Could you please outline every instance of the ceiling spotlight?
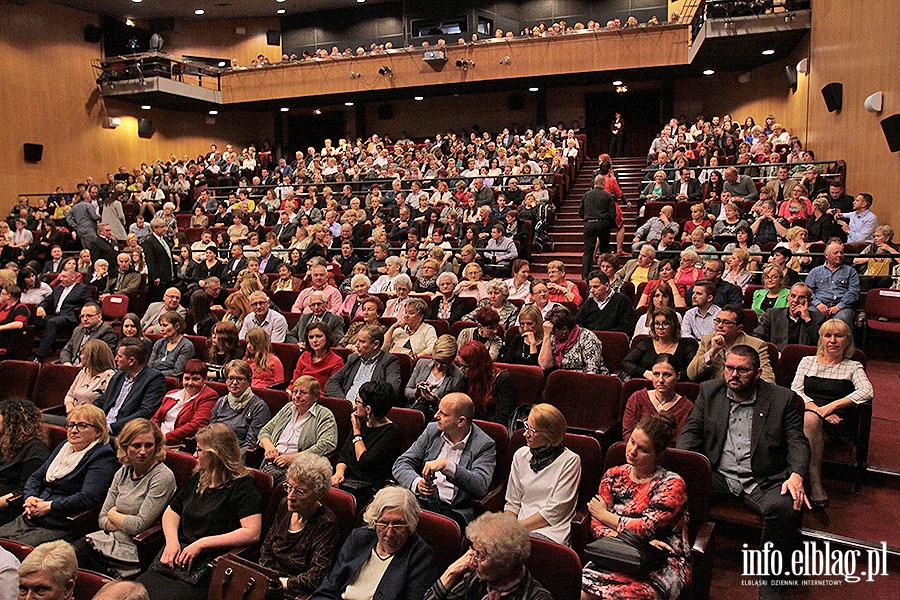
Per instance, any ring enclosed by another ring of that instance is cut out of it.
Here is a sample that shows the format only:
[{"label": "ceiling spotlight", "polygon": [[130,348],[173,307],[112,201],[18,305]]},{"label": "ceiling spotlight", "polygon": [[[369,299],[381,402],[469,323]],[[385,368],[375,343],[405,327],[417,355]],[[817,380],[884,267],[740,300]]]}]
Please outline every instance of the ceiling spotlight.
[{"label": "ceiling spotlight", "polygon": [[288,107],[281,107],[280,110],[282,112],[289,112],[290,108]]},{"label": "ceiling spotlight", "polygon": [[628,91],[628,87],[624,85],[621,85],[616,87],[616,92],[620,94],[624,94]]},{"label": "ceiling spotlight", "polygon": [[379,75],[386,76],[391,78],[393,77],[393,73],[390,67],[386,66],[382,66],[378,71]]},{"label": "ceiling spotlight", "polygon": [[151,108],[151,106],[149,105],[142,105],[141,108],[143,110],[150,110]]},{"label": "ceiling spotlight", "polygon": [[349,101],[344,103],[345,106],[350,107],[354,106],[354,103]]},{"label": "ceiling spotlight", "polygon": [[470,67],[475,69],[475,61],[465,59],[461,59],[456,61],[456,65],[460,70],[467,71]]},{"label": "ceiling spotlight", "polygon": [[317,108],[313,110],[313,114],[317,115],[321,115],[322,114],[322,110]]},{"label": "ceiling spotlight", "polygon": [[276,0],[276,2],[281,3],[285,2],[287,0]]},{"label": "ceiling spotlight", "polygon": [[415,96],[414,99],[416,101],[420,101],[424,100],[424,97],[422,96]]},{"label": "ceiling spotlight", "polygon": [[773,55],[775,54],[775,50],[773,49],[767,49],[763,51],[762,50],[762,55],[767,56]]},{"label": "ceiling spotlight", "polygon": [[131,18],[126,18],[125,21],[125,25],[128,27],[135,27],[135,21]]},{"label": "ceiling spotlight", "polygon": [[365,3],[365,0],[357,0],[358,3]]},{"label": "ceiling spotlight", "polygon": [[716,72],[715,71],[711,69],[707,69],[703,71],[703,75],[710,76],[708,75],[712,75]]},{"label": "ceiling spotlight", "polygon": [[220,68],[224,68],[227,66],[227,62],[225,61],[219,61],[216,65]]},{"label": "ceiling spotlight", "polygon": [[527,89],[529,90],[527,91],[531,92],[535,92],[539,91],[539,88],[537,87],[531,87]]},{"label": "ceiling spotlight", "polygon": [[612,85],[616,86],[620,86],[624,83],[623,82],[622,80],[614,80],[612,83]]},{"label": "ceiling spotlight", "polygon": [[357,72],[351,71],[349,73],[349,78],[352,79],[357,79],[362,77],[362,74]]},{"label": "ceiling spotlight", "polygon": [[205,14],[205,10],[203,9],[196,9],[194,12],[195,15],[200,16],[204,15]]},{"label": "ceiling spotlight", "polygon": [[285,14],[286,10],[284,9],[278,9],[276,12],[276,14]]},{"label": "ceiling spotlight", "polygon": [[216,110],[212,110],[208,111],[208,113],[209,115],[214,116],[218,114],[218,111]]},{"label": "ceiling spotlight", "polygon": [[134,3],[138,3],[142,2],[142,0],[130,0]]}]

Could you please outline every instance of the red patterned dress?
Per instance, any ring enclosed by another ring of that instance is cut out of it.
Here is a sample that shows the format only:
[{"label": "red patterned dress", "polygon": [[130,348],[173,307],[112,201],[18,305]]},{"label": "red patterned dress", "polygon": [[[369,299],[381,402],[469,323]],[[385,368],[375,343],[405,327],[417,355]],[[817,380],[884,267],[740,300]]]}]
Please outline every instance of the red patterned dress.
[{"label": "red patterned dress", "polygon": [[[632,576],[600,570],[589,562],[583,570],[582,590],[605,600],[665,599],[678,597],[680,590],[690,582],[687,500],[685,483],[678,474],[659,468],[647,482],[637,483],[631,479],[632,466],[622,465],[610,469],[604,474],[597,493],[606,503],[610,511],[621,517],[616,530],[629,529],[647,540],[658,539],[670,545],[674,551],[663,568],[651,573],[644,579],[636,579]],[[592,518],[592,531],[596,539],[609,534],[614,530]]]}]

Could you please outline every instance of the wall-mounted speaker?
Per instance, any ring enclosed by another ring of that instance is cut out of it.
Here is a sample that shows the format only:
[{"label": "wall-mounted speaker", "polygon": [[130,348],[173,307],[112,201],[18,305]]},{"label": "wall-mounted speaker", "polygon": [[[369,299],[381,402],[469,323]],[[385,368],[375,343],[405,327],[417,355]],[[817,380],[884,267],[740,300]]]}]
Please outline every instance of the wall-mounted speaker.
[{"label": "wall-mounted speaker", "polygon": [[389,104],[379,105],[377,110],[378,120],[389,120],[393,119],[393,106]]},{"label": "wall-mounted speaker", "polygon": [[786,65],[784,68],[785,79],[789,88],[796,88],[797,84],[797,72],[793,65]]},{"label": "wall-mounted speaker", "polygon": [[140,118],[138,121],[138,133],[139,137],[148,139],[152,137],[154,130],[152,120],[145,118]]},{"label": "wall-mounted speaker", "polygon": [[43,144],[25,143],[24,142],[23,147],[24,160],[27,162],[39,162],[42,160],[43,148]]},{"label": "wall-mounted speaker", "polygon": [[822,94],[828,111],[831,112],[840,111],[842,107],[842,97],[843,85],[840,83],[830,83],[822,88]]},{"label": "wall-mounted speaker", "polygon": [[266,35],[267,45],[274,46],[279,46],[281,42],[281,33],[277,30],[271,29],[266,31]]},{"label": "wall-mounted speaker", "polygon": [[508,107],[510,111],[519,111],[524,110],[525,106],[525,97],[521,94],[511,94],[508,99]]},{"label": "wall-mounted speaker", "polygon": [[84,27],[83,33],[85,42],[92,43],[99,43],[102,41],[103,33],[103,29],[95,25],[89,24]]},{"label": "wall-mounted speaker", "polygon": [[900,151],[900,114],[895,114],[882,120],[881,125],[887,142],[891,152],[896,152]]}]

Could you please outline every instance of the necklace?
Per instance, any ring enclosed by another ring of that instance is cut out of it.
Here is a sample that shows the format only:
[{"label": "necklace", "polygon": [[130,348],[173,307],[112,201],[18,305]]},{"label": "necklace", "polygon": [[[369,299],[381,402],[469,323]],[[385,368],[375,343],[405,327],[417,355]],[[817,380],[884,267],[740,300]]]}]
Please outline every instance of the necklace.
[{"label": "necklace", "polygon": [[666,408],[670,408],[676,404],[680,397],[677,393],[671,399],[664,401],[660,402],[658,393],[655,389],[652,393],[651,400],[658,413],[663,412]]}]

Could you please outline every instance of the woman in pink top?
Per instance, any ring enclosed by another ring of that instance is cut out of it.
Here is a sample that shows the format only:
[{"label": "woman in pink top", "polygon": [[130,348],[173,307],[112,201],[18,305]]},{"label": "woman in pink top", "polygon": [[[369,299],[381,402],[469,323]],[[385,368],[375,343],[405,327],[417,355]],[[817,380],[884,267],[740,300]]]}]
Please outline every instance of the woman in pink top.
[{"label": "woman in pink top", "polygon": [[251,367],[253,374],[250,387],[259,388],[266,388],[285,380],[284,368],[280,360],[272,351],[271,343],[268,335],[264,329],[258,327],[248,330],[246,337],[247,342],[245,360]]}]

